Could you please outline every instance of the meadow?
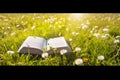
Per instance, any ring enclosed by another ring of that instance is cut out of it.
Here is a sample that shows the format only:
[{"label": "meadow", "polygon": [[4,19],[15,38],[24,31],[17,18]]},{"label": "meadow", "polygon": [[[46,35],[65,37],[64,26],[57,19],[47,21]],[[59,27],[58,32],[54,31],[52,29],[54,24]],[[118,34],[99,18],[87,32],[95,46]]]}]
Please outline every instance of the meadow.
[{"label": "meadow", "polygon": [[[120,64],[120,14],[118,13],[113,13],[115,14],[109,13],[82,13],[78,14],[68,13],[39,13],[1,13],[0,16],[0,64],[1,66],[5,65],[18,66],[65,66],[119,66]],[[56,55],[48,55],[45,57],[35,56],[28,54],[29,55],[22,54],[20,55],[17,51],[23,42],[28,36],[34,36],[43,37],[46,39],[48,39],[52,37],[64,36],[65,38],[69,43],[72,49],[73,53],[73,54],[65,54],[53,53]]]}]

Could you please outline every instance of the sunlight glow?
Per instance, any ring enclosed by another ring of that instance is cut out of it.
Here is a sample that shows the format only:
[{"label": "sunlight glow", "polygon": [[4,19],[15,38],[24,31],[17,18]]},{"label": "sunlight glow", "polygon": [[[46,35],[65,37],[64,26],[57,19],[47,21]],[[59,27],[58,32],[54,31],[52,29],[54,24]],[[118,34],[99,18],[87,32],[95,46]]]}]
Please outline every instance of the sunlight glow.
[{"label": "sunlight glow", "polygon": [[72,13],[71,15],[70,13],[70,18],[74,19],[75,20],[80,20],[84,14],[82,13]]}]

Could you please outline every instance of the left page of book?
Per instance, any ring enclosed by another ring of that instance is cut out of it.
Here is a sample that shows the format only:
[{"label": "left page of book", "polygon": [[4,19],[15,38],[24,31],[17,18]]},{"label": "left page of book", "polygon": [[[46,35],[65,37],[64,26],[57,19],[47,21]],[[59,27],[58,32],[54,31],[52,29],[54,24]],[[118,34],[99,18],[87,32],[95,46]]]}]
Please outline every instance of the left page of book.
[{"label": "left page of book", "polygon": [[[35,54],[35,50],[40,50],[42,53],[43,51],[43,47],[45,46],[46,40],[44,38],[33,36],[29,36],[23,43],[19,49],[18,52],[21,52],[19,51],[27,53],[26,52],[27,50],[22,51],[22,50],[25,46],[25,49],[29,48],[33,54],[34,52]],[[38,52],[39,51],[37,51],[37,52]]]}]

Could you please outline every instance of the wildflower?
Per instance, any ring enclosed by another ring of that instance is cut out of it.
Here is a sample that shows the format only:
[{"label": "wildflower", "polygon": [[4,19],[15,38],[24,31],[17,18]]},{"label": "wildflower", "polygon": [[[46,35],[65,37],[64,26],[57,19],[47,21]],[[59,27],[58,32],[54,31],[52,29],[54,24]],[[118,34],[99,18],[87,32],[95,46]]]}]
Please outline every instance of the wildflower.
[{"label": "wildflower", "polygon": [[4,27],[1,28],[4,29]]},{"label": "wildflower", "polygon": [[9,51],[11,50],[7,51],[7,54],[14,54],[14,51]]},{"label": "wildflower", "polygon": [[70,30],[68,29],[70,28],[66,28],[66,31]]},{"label": "wildflower", "polygon": [[35,27],[34,25],[31,29],[33,30]]},{"label": "wildflower", "polygon": [[98,28],[98,26],[93,27],[96,28]]},{"label": "wildflower", "polygon": [[[63,27],[59,25],[58,27],[61,28]],[[55,27],[55,26],[54,25],[54,27]]]},{"label": "wildflower", "polygon": [[51,49],[49,44],[48,46],[47,44],[47,50],[50,50]]},{"label": "wildflower", "polygon": [[6,35],[9,33],[5,32],[3,33]]},{"label": "wildflower", "polygon": [[93,33],[93,30],[91,30],[90,33]]},{"label": "wildflower", "polygon": [[16,25],[16,27],[19,27],[21,25]]},{"label": "wildflower", "polygon": [[115,38],[120,38],[120,36],[116,36]]},{"label": "wildflower", "polygon": [[105,34],[105,36],[111,36],[109,34]]},{"label": "wildflower", "polygon": [[32,20],[35,20],[35,18],[32,18]]},{"label": "wildflower", "polygon": [[87,19],[86,24],[88,24],[89,26],[90,23]]},{"label": "wildflower", "polygon": [[114,43],[120,43],[120,40],[114,40]]},{"label": "wildflower", "polygon": [[79,65],[83,64],[83,60],[80,58],[79,58],[75,60],[75,64],[78,65]]},{"label": "wildflower", "polygon": [[23,63],[22,62],[18,62],[17,65],[22,65]]},{"label": "wildflower", "polygon": [[28,31],[26,30],[28,29],[24,29],[24,32]]},{"label": "wildflower", "polygon": [[10,34],[12,35],[10,36],[13,36],[17,33],[14,32]]},{"label": "wildflower", "polygon": [[104,32],[108,32],[108,29],[106,28],[103,29]]},{"label": "wildflower", "polygon": [[76,36],[77,35],[80,33],[76,32]]},{"label": "wildflower", "polygon": [[48,57],[48,53],[42,53],[42,58],[44,58]]},{"label": "wildflower", "polygon": [[83,30],[84,28],[84,30],[88,28],[88,26],[87,25],[83,25],[82,28]]},{"label": "wildflower", "polygon": [[10,26],[7,28],[10,29]]},{"label": "wildflower", "polygon": [[104,35],[102,35],[101,38],[106,38],[106,36]]},{"label": "wildflower", "polygon": [[83,61],[84,62],[88,62],[88,58],[84,58]]},{"label": "wildflower", "polygon": [[67,54],[67,50],[66,49],[62,49],[60,52],[61,55],[65,54],[66,52]]},{"label": "wildflower", "polygon": [[26,16],[21,16],[21,20],[22,19]]},{"label": "wildflower", "polygon": [[81,50],[81,48],[77,47],[75,49],[76,52],[80,52]]},{"label": "wildflower", "polygon": [[8,19],[4,19],[4,22],[8,22]]},{"label": "wildflower", "polygon": [[93,36],[98,37],[101,35],[98,33],[94,33]]},{"label": "wildflower", "polygon": [[75,33],[76,32],[72,32],[73,36]]},{"label": "wildflower", "polygon": [[98,60],[104,60],[104,56],[100,55],[99,57],[98,55]]},{"label": "wildflower", "polygon": [[72,41],[72,38],[70,38],[69,41]]}]

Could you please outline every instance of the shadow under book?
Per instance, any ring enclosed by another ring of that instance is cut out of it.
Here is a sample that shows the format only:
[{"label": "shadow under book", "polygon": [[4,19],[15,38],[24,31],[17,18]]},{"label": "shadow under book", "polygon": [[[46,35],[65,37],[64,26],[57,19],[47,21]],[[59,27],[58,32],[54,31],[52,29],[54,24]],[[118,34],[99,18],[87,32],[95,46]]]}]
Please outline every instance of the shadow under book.
[{"label": "shadow under book", "polygon": [[56,52],[59,53],[60,53],[60,50],[65,49],[67,50],[67,53],[72,53],[72,50],[70,46],[67,41],[66,41],[64,37],[60,37],[50,38],[47,40],[41,37],[34,36],[31,36],[27,37],[27,38],[23,43],[18,50],[18,53],[22,53],[27,54],[29,53],[35,55],[41,55],[44,51],[50,54],[54,53],[53,52],[53,49],[56,49]]}]

